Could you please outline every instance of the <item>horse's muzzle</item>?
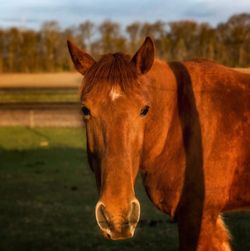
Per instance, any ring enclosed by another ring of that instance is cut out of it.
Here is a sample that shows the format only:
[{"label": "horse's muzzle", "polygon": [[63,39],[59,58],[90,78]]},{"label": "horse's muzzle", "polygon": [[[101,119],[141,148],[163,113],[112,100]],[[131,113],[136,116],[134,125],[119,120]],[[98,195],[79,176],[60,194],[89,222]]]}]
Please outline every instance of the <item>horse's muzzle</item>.
[{"label": "horse's muzzle", "polygon": [[130,203],[128,214],[125,216],[121,214],[117,215],[113,215],[112,212],[108,211],[106,206],[105,205],[101,200],[97,203],[95,211],[97,223],[104,236],[108,239],[116,240],[127,239],[133,237],[135,229],[140,217],[140,205],[138,200],[137,199],[133,199]]}]

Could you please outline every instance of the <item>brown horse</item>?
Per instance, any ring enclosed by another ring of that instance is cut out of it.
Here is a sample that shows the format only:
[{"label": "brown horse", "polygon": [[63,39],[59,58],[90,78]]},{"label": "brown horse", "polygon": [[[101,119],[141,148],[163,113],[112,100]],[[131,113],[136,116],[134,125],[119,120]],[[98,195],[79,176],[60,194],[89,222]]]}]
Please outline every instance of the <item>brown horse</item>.
[{"label": "brown horse", "polygon": [[123,239],[132,237],[140,214],[140,205],[135,196],[134,185],[138,170],[142,174],[144,185],[149,197],[155,206],[177,220],[181,250],[209,250],[226,251],[231,250],[229,233],[224,224],[221,212],[232,210],[250,209],[250,94],[250,76],[207,60],[197,60],[168,63],[154,59],[154,43],[147,37],[144,43],[132,58],[120,53],[104,55],[97,63],[92,57],[68,41],[68,46],[74,64],[77,70],[84,75],[81,97],[82,110],[86,126],[89,164],[95,174],[100,197],[96,207],[96,220],[104,236],[111,239]]}]

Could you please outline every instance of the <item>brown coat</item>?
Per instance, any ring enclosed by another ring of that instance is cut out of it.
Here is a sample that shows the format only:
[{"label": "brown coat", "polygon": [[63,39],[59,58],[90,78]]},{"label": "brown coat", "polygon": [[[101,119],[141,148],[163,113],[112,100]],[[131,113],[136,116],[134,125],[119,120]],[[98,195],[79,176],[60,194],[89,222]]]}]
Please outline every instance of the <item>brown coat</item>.
[{"label": "brown coat", "polygon": [[132,59],[120,53],[106,55],[98,62],[69,42],[69,50],[77,70],[84,74],[84,78],[81,98],[87,133],[89,162],[96,176],[100,198],[96,208],[97,223],[105,236],[112,239],[118,239],[132,237],[139,218],[140,207],[133,188],[138,170],[142,173],[144,186],[151,200],[155,206],[177,220],[180,239],[180,250],[211,250],[223,251],[230,250],[229,241],[229,234],[220,215],[224,211],[250,209],[250,144],[249,134],[250,112],[250,75],[239,72],[208,60],[197,60],[168,63],[154,59],[154,47],[151,39],[148,37]]}]

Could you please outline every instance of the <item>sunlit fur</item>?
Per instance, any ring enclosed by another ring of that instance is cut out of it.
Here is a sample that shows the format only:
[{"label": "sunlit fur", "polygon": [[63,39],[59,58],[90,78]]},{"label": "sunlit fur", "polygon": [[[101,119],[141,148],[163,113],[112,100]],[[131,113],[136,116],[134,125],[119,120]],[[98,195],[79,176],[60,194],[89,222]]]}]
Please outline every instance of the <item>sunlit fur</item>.
[{"label": "sunlit fur", "polygon": [[[95,173],[101,201],[107,206],[107,210],[113,219],[115,232],[119,231],[119,227],[127,216],[129,203],[135,197],[134,188],[135,178],[139,170],[142,175],[145,188],[149,197],[155,206],[177,220],[179,233],[180,250],[219,251],[230,251],[229,235],[220,213],[225,211],[246,209],[250,209],[250,147],[249,125],[250,121],[250,76],[207,60],[196,60],[181,62],[166,63],[156,59],[151,67],[151,61],[144,62],[153,58],[151,42],[147,40],[144,44],[147,48],[140,49],[136,55],[137,59],[131,61],[125,56],[121,54],[108,55],[101,63],[94,63],[87,71],[83,86],[82,103],[89,107],[92,113],[92,117],[86,121],[88,155],[90,165]],[[113,86],[119,86],[122,91],[122,96],[113,101],[108,97]],[[150,105],[150,110],[146,117],[139,116],[141,108],[146,105]],[[99,71],[104,77],[98,79]],[[104,68],[108,71],[103,73]]]}]

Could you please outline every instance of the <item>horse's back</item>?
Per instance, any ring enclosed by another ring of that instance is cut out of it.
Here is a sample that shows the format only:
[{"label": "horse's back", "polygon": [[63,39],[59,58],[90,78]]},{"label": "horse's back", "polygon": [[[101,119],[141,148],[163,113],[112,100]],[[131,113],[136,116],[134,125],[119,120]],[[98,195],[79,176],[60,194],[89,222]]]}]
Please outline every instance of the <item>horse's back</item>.
[{"label": "horse's back", "polygon": [[204,109],[204,103],[209,102],[208,106],[211,110],[211,116],[222,116],[228,124],[230,121],[232,125],[239,122],[247,124],[250,120],[250,75],[216,63],[210,60],[198,59],[191,61],[187,61],[183,63],[187,70],[191,80],[191,84],[197,101],[197,107],[200,106]]},{"label": "horse's back", "polygon": [[200,81],[193,82],[193,86],[194,90],[206,92],[212,92],[210,91],[218,92],[231,91],[229,90],[236,91],[250,91],[250,74],[244,73],[234,69],[217,63],[211,60],[203,59],[196,59],[192,60],[183,62],[184,67],[186,67],[190,75],[190,77],[195,79],[198,77]]}]

